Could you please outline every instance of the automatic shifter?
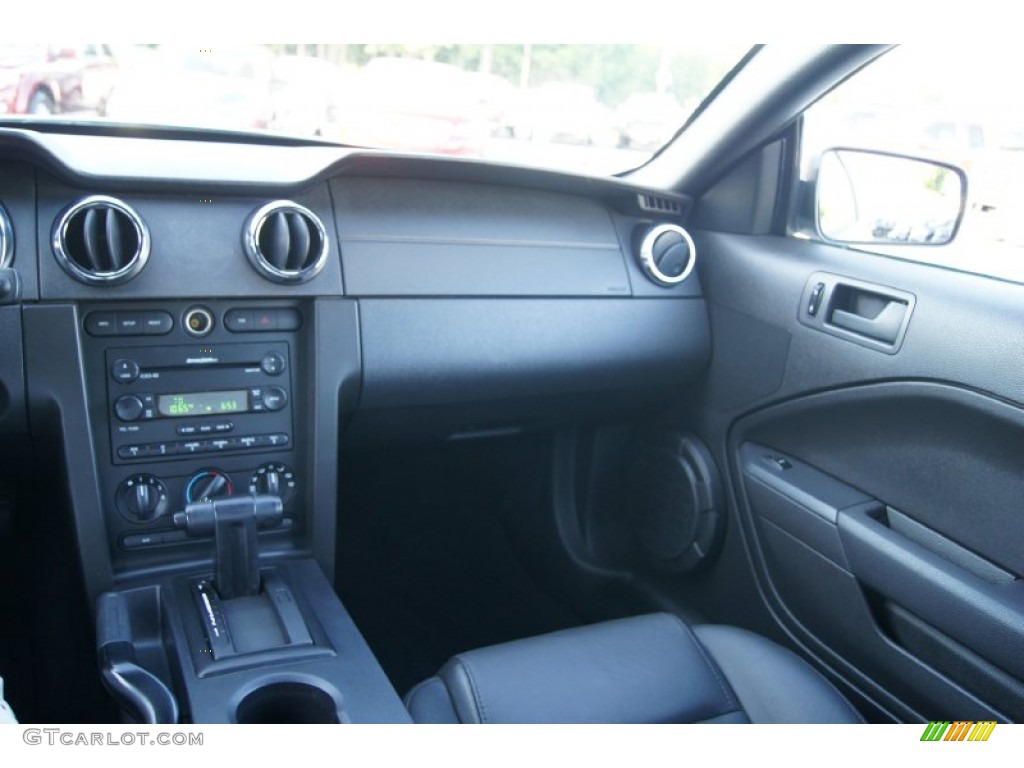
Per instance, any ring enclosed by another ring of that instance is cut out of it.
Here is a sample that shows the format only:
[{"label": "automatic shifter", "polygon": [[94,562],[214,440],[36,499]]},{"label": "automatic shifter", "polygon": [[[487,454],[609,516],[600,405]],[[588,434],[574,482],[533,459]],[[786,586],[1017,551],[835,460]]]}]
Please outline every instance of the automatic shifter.
[{"label": "automatic shifter", "polygon": [[313,641],[291,589],[273,568],[266,569],[261,578],[258,554],[258,529],[276,526],[282,519],[282,500],[273,495],[252,495],[247,497],[229,497],[191,503],[173,518],[175,526],[184,529],[189,536],[215,536],[216,550],[213,579],[199,578],[192,580],[191,589],[213,660],[222,660],[246,654],[312,646]]},{"label": "automatic shifter", "polygon": [[280,497],[268,495],[253,495],[221,498],[190,503],[183,512],[176,513],[173,518],[174,525],[193,537],[215,535],[216,547],[214,585],[221,600],[259,595],[261,586],[258,562],[258,530],[275,527],[282,521],[283,507]]}]

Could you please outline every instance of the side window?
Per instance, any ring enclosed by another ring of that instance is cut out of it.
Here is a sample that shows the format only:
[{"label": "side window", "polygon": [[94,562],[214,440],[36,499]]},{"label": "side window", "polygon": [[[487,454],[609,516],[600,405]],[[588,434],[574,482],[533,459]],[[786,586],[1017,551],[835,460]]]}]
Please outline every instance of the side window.
[{"label": "side window", "polygon": [[[793,236],[847,244],[854,259],[861,250],[1024,282],[1024,97],[1015,82],[1024,60],[1024,48],[899,46],[870,64],[806,111],[802,123],[798,205],[794,207],[790,229]],[[889,157],[886,153],[916,157],[930,162],[915,164]],[[860,230],[844,226],[854,214],[861,216]],[[941,165],[947,164],[963,171],[967,186],[962,190],[958,173]],[[831,148],[847,148],[863,152],[830,153]],[[962,194],[964,216],[955,227]]]}]

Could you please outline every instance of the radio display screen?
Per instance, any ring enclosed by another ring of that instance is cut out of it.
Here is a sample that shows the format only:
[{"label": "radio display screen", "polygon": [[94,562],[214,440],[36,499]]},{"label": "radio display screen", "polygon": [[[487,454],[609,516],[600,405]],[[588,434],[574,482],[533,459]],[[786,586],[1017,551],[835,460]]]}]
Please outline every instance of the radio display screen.
[{"label": "radio display screen", "polygon": [[195,393],[169,394],[157,396],[157,409],[160,415],[166,417],[185,417],[245,412],[249,410],[248,390],[226,390]]}]

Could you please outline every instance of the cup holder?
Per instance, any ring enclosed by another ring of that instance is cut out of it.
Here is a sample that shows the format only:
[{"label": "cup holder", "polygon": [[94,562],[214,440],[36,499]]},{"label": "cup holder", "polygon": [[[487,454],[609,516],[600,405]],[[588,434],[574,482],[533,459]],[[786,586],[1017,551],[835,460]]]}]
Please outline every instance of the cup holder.
[{"label": "cup holder", "polygon": [[337,703],[332,696],[320,688],[304,682],[289,681],[272,683],[253,690],[242,698],[236,710],[236,722],[242,724],[324,724],[340,722]]}]

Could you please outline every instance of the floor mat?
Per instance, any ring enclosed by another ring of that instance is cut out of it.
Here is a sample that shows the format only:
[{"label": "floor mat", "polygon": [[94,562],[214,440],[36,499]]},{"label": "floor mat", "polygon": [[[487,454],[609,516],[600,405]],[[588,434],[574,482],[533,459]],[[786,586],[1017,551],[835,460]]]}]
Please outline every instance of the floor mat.
[{"label": "floor mat", "polygon": [[337,581],[337,591],[400,694],[432,674],[455,652],[579,625],[586,620],[547,591],[524,566],[509,543],[501,522],[509,479],[501,471],[500,453],[457,444],[424,451],[377,452],[348,458],[342,462]]}]

